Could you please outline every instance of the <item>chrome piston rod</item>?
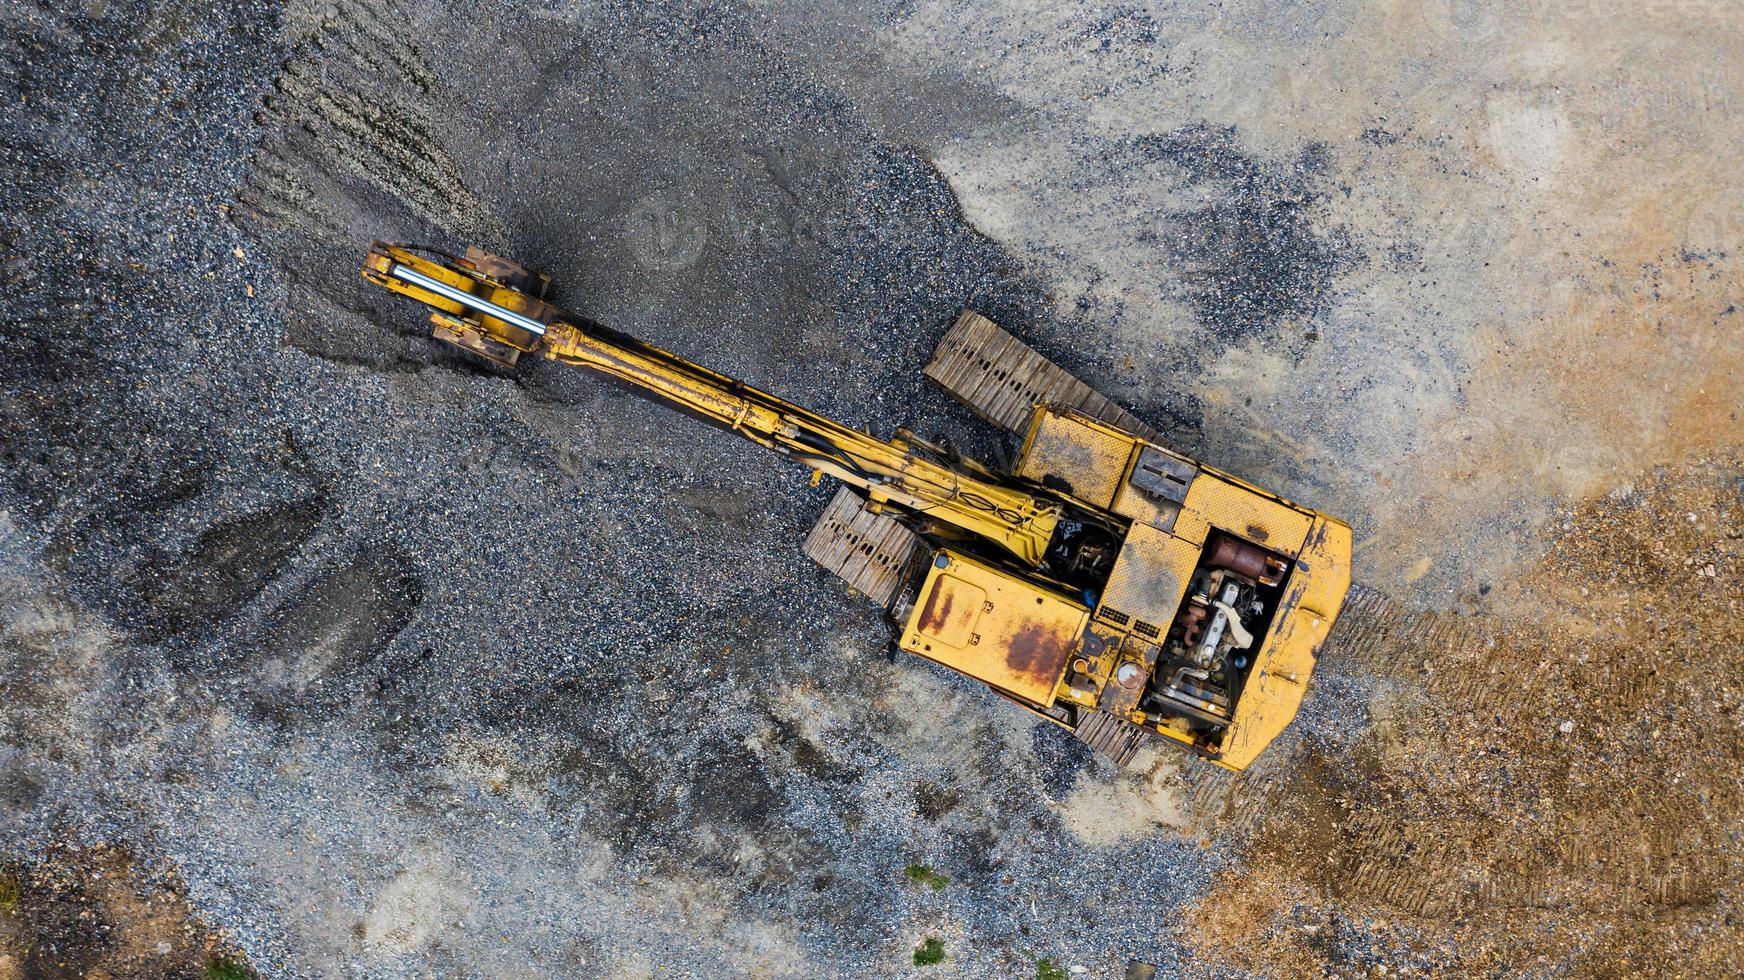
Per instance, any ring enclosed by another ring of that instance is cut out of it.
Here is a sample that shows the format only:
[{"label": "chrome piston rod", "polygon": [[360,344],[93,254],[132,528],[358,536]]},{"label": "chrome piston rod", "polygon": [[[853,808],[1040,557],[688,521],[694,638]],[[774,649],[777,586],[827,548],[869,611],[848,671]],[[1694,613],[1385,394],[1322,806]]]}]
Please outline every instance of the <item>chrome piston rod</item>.
[{"label": "chrome piston rod", "polygon": [[392,268],[392,275],[397,278],[477,311],[515,325],[542,337],[548,331],[545,324],[425,275],[396,262]]}]

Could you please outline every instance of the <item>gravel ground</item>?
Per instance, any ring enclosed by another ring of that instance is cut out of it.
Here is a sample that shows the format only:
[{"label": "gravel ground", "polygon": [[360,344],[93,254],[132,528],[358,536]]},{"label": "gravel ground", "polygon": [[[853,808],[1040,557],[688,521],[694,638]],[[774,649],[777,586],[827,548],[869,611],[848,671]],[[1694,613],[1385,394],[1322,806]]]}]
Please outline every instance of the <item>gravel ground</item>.
[{"label": "gravel ground", "polygon": [[[1038,960],[1115,978],[1134,957],[1181,976],[1456,971],[1539,974],[1724,973],[1738,954],[1738,685],[1739,342],[1738,9],[1721,2],[1668,12],[1232,3],[1213,8],[748,6],[92,3],[5,7],[4,321],[0,328],[0,979],[64,972],[183,976],[244,961],[269,976],[1038,976]],[[356,276],[372,237],[487,247],[551,274],[558,302],[874,432],[904,424],[983,456],[1001,449],[987,429],[924,382],[918,370],[957,309],[983,311],[1156,423],[1183,449],[1350,520],[1359,532],[1359,590],[1296,727],[1239,780],[1149,752],[1122,774],[973,686],[917,662],[887,663],[883,622],[797,551],[828,495],[789,464],[554,366],[483,369],[427,339],[417,314]],[[1666,664],[1664,649],[1709,651],[1713,670]],[[1644,840],[1628,859],[1577,840]],[[930,937],[945,961],[913,965]]]}]

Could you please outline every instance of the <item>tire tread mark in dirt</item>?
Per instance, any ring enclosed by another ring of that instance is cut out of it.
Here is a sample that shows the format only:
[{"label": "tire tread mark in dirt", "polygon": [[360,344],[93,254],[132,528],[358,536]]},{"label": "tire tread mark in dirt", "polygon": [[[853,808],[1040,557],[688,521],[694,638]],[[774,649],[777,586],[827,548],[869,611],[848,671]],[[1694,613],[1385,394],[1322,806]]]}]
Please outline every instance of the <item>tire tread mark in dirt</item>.
[{"label": "tire tread mark in dirt", "polygon": [[350,212],[364,212],[360,201],[379,191],[394,199],[415,218],[459,236],[480,235],[487,208],[467,187],[455,160],[440,148],[428,110],[438,83],[421,52],[398,25],[408,18],[384,3],[340,3],[285,63],[255,120],[267,132],[241,198],[243,223],[254,221],[347,247],[362,233]]}]

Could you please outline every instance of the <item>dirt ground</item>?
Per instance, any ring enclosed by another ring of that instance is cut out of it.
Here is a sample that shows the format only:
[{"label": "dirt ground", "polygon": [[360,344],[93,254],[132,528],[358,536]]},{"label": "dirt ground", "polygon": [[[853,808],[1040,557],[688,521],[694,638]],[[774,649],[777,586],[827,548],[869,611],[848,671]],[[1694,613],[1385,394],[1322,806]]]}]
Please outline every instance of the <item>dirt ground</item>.
[{"label": "dirt ground", "polygon": [[[1739,457],[1726,455],[1688,461],[1570,510],[1549,553],[1503,589],[1506,614],[1487,619],[1406,612],[1377,593],[1361,590],[1326,668],[1361,674],[1373,682],[1368,731],[1338,760],[1303,752],[1279,785],[1264,794],[1267,810],[1245,867],[1224,873],[1196,909],[1208,925],[1202,943],[1261,973],[1312,973],[1328,961],[1327,936],[1358,931],[1372,947],[1366,962],[1425,972],[1453,969],[1468,975],[1532,974],[1724,976],[1737,970],[1740,938],[1733,905],[1741,879],[1735,830],[1741,787],[1735,756],[1741,694],[1733,672],[1742,591],[1735,573],[1741,553]],[[1666,650],[1704,651],[1694,658],[1665,657]]]},{"label": "dirt ground", "polygon": [[[281,976],[1121,976],[1135,958],[1170,976],[1743,976],[1744,434],[1739,395],[1744,356],[1744,9],[1734,0],[1179,4],[707,4],[16,1],[3,10],[0,352],[0,976]],[[786,463],[556,367],[488,371],[429,341],[415,313],[360,282],[358,259],[373,238],[487,247],[551,274],[558,302],[858,426],[913,429],[991,455],[998,440],[918,371],[958,309],[976,308],[1159,427],[1177,448],[1352,523],[1358,580],[1296,724],[1240,777],[1149,749],[1124,773],[973,686],[918,662],[886,663],[879,618],[797,552],[827,494]]]},{"label": "dirt ground", "polygon": [[76,852],[58,848],[26,866],[6,866],[0,874],[0,978],[83,977],[118,980],[131,977],[167,977],[209,980],[244,980],[255,975],[234,952],[222,949],[222,940],[189,909],[176,881],[141,881],[126,853],[101,846]]}]

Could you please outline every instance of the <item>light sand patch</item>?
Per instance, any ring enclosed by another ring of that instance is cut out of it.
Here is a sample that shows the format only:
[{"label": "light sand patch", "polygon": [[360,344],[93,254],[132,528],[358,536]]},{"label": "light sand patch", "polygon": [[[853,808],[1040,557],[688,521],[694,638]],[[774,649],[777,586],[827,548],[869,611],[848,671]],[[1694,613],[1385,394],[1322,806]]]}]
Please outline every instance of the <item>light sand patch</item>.
[{"label": "light sand patch", "polygon": [[546,802],[540,771],[546,761],[535,756],[533,747],[499,738],[467,736],[453,736],[446,744],[446,759],[456,782],[473,785],[491,795],[501,797],[522,808],[537,809]]},{"label": "light sand patch", "polygon": [[1063,822],[1074,837],[1091,846],[1109,846],[1161,832],[1180,832],[1191,823],[1187,792],[1183,786],[1154,770],[1142,778],[1118,777],[1112,779],[1092,769],[1081,773],[1073,789],[1058,808]]},{"label": "light sand patch", "polygon": [[1486,104],[1489,146],[1500,166],[1524,179],[1537,180],[1553,175],[1565,158],[1570,129],[1566,115],[1555,101],[1541,94],[1499,93],[1490,97]]},{"label": "light sand patch", "polygon": [[402,955],[422,949],[439,937],[447,934],[460,935],[472,913],[471,890],[464,877],[426,856],[400,872],[378,894],[358,932],[358,938],[366,949],[390,955]]}]

